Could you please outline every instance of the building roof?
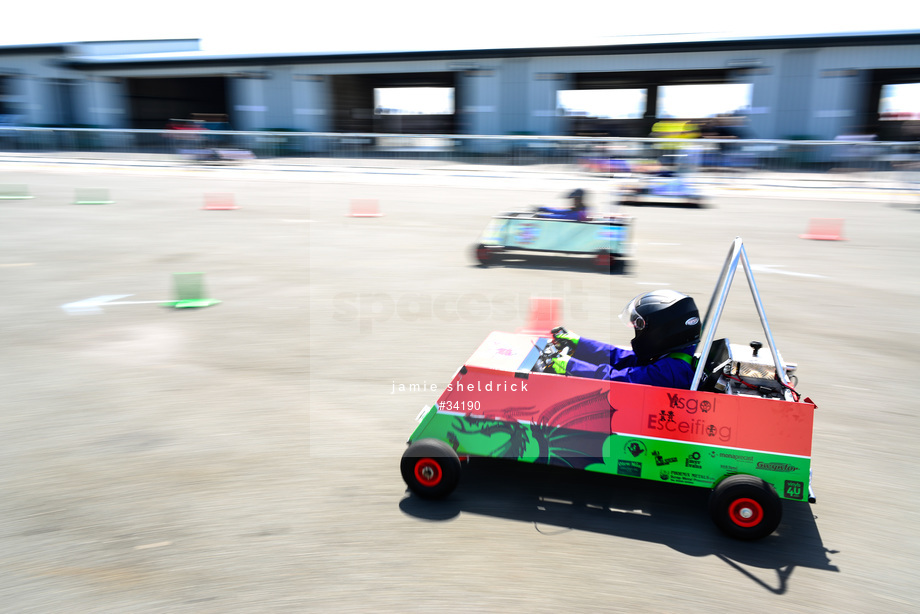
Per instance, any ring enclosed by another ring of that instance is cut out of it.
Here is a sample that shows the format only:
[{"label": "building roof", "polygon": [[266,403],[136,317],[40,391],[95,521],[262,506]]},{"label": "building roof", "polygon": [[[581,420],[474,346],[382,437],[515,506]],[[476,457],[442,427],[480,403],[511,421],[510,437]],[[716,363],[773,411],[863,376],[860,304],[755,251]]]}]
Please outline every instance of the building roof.
[{"label": "building roof", "polygon": [[240,54],[216,54],[198,50],[178,50],[159,52],[104,54],[105,46],[126,43],[150,43],[153,49],[159,41],[167,47],[176,43],[197,43],[199,39],[169,39],[145,41],[109,41],[56,43],[0,47],[0,54],[60,53],[64,56],[59,60],[62,66],[77,70],[224,66],[260,66],[290,64],[316,64],[426,60],[469,61],[485,59],[603,55],[630,55],[634,54],[817,48],[849,46],[888,46],[920,43],[920,30],[888,32],[835,33],[757,37],[701,38],[701,34],[657,35],[618,38],[612,43],[566,46],[387,51],[250,53]]},{"label": "building roof", "polygon": [[632,37],[615,44],[553,47],[501,48],[412,51],[378,51],[250,54],[211,54],[204,52],[190,52],[138,55],[72,57],[64,62],[68,67],[76,69],[125,68],[153,65],[160,67],[178,66],[256,65],[299,64],[433,60],[449,60],[458,61],[488,58],[516,58],[558,56],[612,55],[631,54],[805,48],[879,45],[920,44],[920,31],[829,34],[699,40],[688,37],[682,40],[664,40],[660,37]]}]

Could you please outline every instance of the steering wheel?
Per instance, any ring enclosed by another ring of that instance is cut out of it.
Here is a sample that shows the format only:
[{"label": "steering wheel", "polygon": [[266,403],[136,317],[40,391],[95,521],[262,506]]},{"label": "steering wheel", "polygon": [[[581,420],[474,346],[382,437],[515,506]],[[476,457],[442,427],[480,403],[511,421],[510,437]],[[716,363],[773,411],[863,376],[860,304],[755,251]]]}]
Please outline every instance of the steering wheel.
[{"label": "steering wheel", "polygon": [[568,356],[571,351],[570,346],[563,346],[561,349],[556,347],[552,342],[548,342],[541,352],[534,366],[533,371],[538,372],[544,372],[555,373],[552,364],[554,358]]}]

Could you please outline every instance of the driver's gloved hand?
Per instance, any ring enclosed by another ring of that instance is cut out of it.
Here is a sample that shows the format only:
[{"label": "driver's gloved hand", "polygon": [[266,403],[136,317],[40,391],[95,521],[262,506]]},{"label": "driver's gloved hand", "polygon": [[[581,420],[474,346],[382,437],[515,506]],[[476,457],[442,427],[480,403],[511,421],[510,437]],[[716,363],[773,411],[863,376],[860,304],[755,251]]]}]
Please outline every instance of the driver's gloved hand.
[{"label": "driver's gloved hand", "polygon": [[552,369],[555,373],[564,375],[566,374],[567,364],[571,357],[567,355],[561,355],[553,358],[551,364]]},{"label": "driver's gloved hand", "polygon": [[553,344],[559,349],[566,347],[574,350],[580,339],[579,335],[569,332],[561,326],[557,326],[550,331],[553,337]]}]

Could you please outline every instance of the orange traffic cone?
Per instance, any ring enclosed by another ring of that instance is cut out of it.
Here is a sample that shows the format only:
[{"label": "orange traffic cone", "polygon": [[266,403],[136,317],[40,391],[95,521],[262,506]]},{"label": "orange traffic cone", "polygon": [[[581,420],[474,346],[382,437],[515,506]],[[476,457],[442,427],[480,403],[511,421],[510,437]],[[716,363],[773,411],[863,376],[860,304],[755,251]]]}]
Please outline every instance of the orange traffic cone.
[{"label": "orange traffic cone", "polygon": [[525,325],[517,330],[518,333],[532,334],[550,337],[550,330],[561,323],[562,307],[561,299],[557,298],[542,298],[532,297],[529,316]]},{"label": "orange traffic cone", "polygon": [[380,217],[384,214],[380,212],[378,200],[374,199],[352,199],[350,205],[350,211],[347,217]]},{"label": "orange traffic cone", "polygon": [[846,240],[842,235],[842,231],[844,220],[839,218],[811,218],[807,232],[799,238],[815,240],[829,240],[833,241]]},{"label": "orange traffic cone", "polygon": [[235,210],[240,208],[234,203],[234,198],[232,194],[205,194],[205,205],[203,206],[203,210]]}]

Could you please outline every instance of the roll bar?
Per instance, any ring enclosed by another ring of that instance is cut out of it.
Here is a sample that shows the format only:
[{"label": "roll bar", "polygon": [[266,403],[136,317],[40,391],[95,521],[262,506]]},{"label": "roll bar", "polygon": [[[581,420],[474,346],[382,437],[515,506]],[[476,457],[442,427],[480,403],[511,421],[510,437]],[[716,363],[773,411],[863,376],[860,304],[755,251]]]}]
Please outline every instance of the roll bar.
[{"label": "roll bar", "polygon": [[702,324],[703,333],[699,359],[690,389],[696,391],[701,381],[711,347],[737,267],[741,264],[745,274],[775,366],[777,376],[784,385],[789,386],[786,368],[779,355],[751,269],[749,261],[741,238],[736,236],[732,244],[706,311]]}]

